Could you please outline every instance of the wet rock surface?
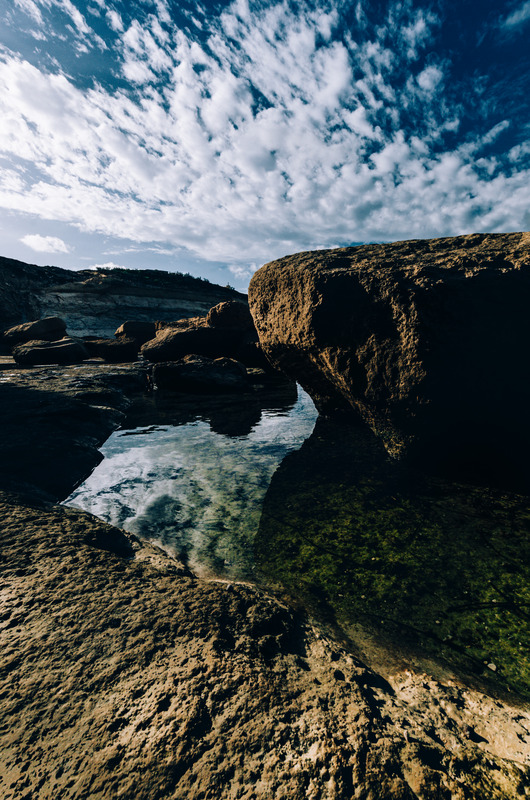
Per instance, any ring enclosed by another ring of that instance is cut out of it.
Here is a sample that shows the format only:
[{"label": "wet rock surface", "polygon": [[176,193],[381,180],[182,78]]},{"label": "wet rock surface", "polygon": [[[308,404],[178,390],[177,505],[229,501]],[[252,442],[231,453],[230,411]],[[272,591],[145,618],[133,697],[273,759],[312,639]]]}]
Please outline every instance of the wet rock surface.
[{"label": "wet rock surface", "polygon": [[440,473],[527,490],[530,479],[527,454],[530,442],[527,408],[530,402],[530,380],[520,358],[530,345],[530,319],[527,310],[530,294],[530,233],[482,234],[435,240],[420,240],[297,254],[268,264],[256,273],[249,288],[249,302],[263,349],[273,364],[304,386],[320,409],[332,414],[344,409],[359,416],[385,443],[387,451]]}]

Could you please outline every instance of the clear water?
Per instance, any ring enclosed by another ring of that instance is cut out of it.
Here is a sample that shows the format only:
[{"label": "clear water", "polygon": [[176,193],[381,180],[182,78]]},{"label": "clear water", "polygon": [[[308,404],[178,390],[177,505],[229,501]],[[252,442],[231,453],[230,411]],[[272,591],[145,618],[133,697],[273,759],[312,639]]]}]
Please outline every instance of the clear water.
[{"label": "clear water", "polygon": [[87,480],[65,501],[67,505],[85,510],[111,523],[159,544],[184,558],[195,573],[201,575],[213,574],[230,578],[252,578],[254,569],[253,540],[258,529],[263,500],[273,474],[286,455],[299,448],[312,432],[318,414],[309,396],[299,388],[297,402],[289,409],[263,410],[260,418],[247,435],[232,436],[214,432],[209,422],[200,420],[178,425],[143,426],[114,432],[101,449],[104,459]]}]

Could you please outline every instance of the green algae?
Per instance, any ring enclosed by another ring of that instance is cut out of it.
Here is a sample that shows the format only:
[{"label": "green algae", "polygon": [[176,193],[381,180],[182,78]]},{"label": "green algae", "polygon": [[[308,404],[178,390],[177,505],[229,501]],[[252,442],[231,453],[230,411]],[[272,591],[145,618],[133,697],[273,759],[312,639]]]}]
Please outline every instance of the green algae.
[{"label": "green algae", "polygon": [[259,531],[255,541],[255,558],[264,579],[282,586],[314,608],[319,607],[342,624],[359,623],[392,635],[464,672],[492,679],[502,688],[530,697],[530,498],[430,479],[407,471],[388,459],[380,444],[364,429],[321,421],[299,452],[288,455],[274,476],[265,499]]}]

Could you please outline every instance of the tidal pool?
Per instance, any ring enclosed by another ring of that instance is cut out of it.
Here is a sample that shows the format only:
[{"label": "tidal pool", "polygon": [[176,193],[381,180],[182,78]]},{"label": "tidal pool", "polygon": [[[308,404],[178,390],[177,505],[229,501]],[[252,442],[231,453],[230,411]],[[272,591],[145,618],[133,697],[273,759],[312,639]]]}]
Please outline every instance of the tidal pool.
[{"label": "tidal pool", "polygon": [[380,441],[367,428],[344,421],[320,420],[307,393],[279,388],[273,400],[241,400],[225,409],[219,400],[206,412],[192,405],[160,407],[137,418],[157,421],[115,432],[101,449],[105,459],[66,502],[174,551],[198,574],[249,580],[283,591],[349,635],[353,626],[436,659],[453,669],[529,698],[530,688],[530,497],[440,480],[410,471],[388,457]]},{"label": "tidal pool", "polygon": [[[262,503],[273,473],[286,455],[299,447],[312,431],[318,414],[309,396],[300,388],[292,404],[277,403],[275,408],[259,408],[255,414],[253,425],[244,418],[248,410],[239,405],[221,414],[219,406],[204,419],[193,419],[182,424],[145,425],[114,432],[101,449],[103,460],[86,481],[66,500],[64,504],[88,511],[104,520],[157,543],[177,554],[199,575],[213,574],[229,578],[252,579],[254,571],[253,540],[258,529]],[[188,410],[183,419],[196,416]]]}]

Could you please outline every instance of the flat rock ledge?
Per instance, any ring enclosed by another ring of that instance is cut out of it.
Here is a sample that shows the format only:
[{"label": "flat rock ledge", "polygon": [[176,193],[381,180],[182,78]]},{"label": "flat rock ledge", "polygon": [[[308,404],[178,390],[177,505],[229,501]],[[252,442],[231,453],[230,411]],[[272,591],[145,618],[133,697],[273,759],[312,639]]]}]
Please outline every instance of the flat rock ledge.
[{"label": "flat rock ledge", "polygon": [[456,477],[485,480],[527,490],[530,480],[527,454],[530,444],[530,377],[523,360],[530,345],[530,233],[479,234],[443,239],[419,240],[301,253],[266,264],[254,275],[249,288],[249,302],[263,350],[272,363],[304,386],[324,413],[348,410],[366,423],[383,441],[390,454]]},{"label": "flat rock ledge", "polygon": [[441,682],[406,668],[386,677],[370,669],[286,605],[249,586],[197,580],[164,552],[81,512],[1,492],[2,611],[0,621],[0,794],[4,800],[114,798],[130,800],[224,798],[299,800],[394,799],[512,800],[530,793],[529,753],[530,715],[449,680]]}]

